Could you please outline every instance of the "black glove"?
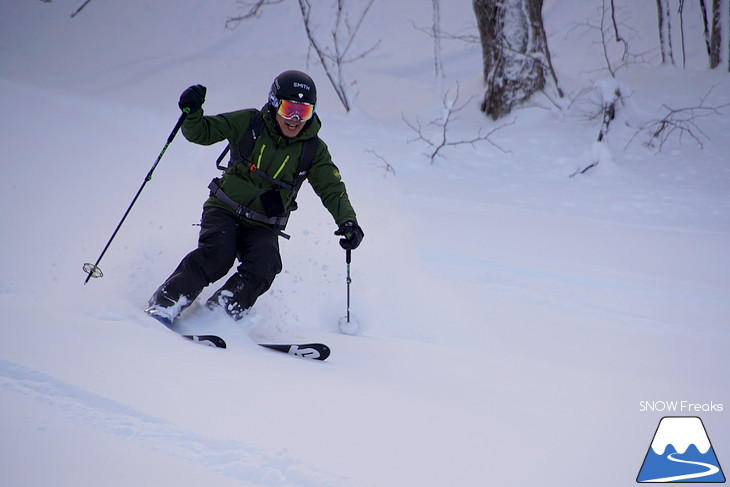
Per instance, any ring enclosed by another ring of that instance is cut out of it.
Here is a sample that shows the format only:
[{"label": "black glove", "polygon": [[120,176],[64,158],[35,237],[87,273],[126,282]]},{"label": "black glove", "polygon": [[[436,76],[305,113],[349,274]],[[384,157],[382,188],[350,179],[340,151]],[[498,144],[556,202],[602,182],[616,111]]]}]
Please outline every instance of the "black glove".
[{"label": "black glove", "polygon": [[206,87],[202,85],[195,85],[188,88],[181,94],[178,105],[181,110],[186,111],[190,114],[194,113],[200,110],[205,100],[205,96],[207,91]]},{"label": "black glove", "polygon": [[361,242],[364,236],[364,233],[360,227],[355,222],[349,221],[342,224],[334,234],[338,236],[344,236],[339,242],[341,247],[346,250],[352,250],[357,248]]}]

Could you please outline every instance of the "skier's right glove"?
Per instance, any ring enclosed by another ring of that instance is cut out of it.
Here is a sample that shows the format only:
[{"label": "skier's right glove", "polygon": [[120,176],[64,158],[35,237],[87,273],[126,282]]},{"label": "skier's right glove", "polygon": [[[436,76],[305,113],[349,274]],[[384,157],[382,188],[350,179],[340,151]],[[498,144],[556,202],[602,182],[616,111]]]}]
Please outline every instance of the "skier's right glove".
[{"label": "skier's right glove", "polygon": [[339,241],[341,247],[346,250],[352,250],[357,248],[364,237],[364,233],[360,227],[355,222],[350,221],[343,223],[335,233],[335,235],[344,237]]},{"label": "skier's right glove", "polygon": [[181,94],[178,105],[182,111],[186,111],[190,114],[194,113],[200,110],[205,100],[205,96],[207,91],[206,87],[202,85],[195,85],[188,88]]}]

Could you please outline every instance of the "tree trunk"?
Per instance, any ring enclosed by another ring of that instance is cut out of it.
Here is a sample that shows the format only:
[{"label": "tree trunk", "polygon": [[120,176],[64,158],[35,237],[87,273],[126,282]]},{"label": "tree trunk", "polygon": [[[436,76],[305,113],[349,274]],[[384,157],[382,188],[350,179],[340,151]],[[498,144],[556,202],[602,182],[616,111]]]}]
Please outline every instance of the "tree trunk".
[{"label": "tree trunk", "polygon": [[712,53],[711,48],[710,31],[706,5],[705,0],[700,0],[700,9],[702,14],[704,33],[704,37],[708,59],[710,58]]},{"label": "tree trunk", "polygon": [[550,74],[550,59],[541,14],[543,0],[473,0],[473,6],[480,35],[483,57],[483,75],[486,86],[485,95],[481,108],[484,113],[495,120],[508,114],[513,107],[529,99],[534,93],[543,89],[545,85],[546,74]]},{"label": "tree trunk", "polygon": [[714,69],[719,66],[721,59],[721,27],[720,0],[713,0],[712,5],[712,19],[710,39],[710,68]]},{"label": "tree trunk", "polygon": [[671,33],[670,10],[666,0],[656,0],[657,4],[658,22],[660,45],[662,64],[674,64],[671,39]]}]

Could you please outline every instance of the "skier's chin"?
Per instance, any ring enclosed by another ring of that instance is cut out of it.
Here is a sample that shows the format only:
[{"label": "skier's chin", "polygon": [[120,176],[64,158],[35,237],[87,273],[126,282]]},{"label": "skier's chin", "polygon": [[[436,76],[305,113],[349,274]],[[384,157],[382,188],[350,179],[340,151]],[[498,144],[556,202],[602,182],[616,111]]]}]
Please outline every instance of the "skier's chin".
[{"label": "skier's chin", "polygon": [[284,134],[288,137],[294,137],[298,135],[303,127],[303,123],[294,123],[284,122],[283,126],[283,130]]}]

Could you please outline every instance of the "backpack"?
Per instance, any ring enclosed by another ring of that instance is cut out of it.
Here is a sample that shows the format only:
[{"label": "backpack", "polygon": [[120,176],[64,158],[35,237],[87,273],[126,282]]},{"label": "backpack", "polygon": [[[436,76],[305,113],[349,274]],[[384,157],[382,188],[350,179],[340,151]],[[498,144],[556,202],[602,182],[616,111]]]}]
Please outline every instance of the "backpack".
[{"label": "backpack", "polygon": [[[244,163],[253,172],[276,185],[292,191],[294,195],[292,199],[295,200],[296,194],[307,176],[312,164],[318,148],[320,140],[318,135],[304,141],[302,151],[300,156],[295,178],[292,184],[285,183],[270,176],[251,162],[251,157],[255,143],[264,126],[263,115],[262,111],[256,111],[240,142],[231,151],[230,143],[216,160],[216,167],[223,171],[235,164]],[[230,157],[227,167],[220,164],[230,150]]]},{"label": "backpack", "polygon": [[[260,195],[262,201],[267,208],[266,215],[261,214],[235,202],[222,191],[220,178],[215,178],[208,187],[211,191],[211,195],[216,197],[223,202],[241,216],[262,223],[270,225],[283,237],[287,239],[290,237],[282,231],[286,226],[290,212],[297,208],[296,199],[297,194],[310,169],[319,146],[320,139],[317,135],[304,141],[294,180],[291,184],[274,178],[251,162],[251,157],[255,143],[264,126],[263,113],[257,110],[246,129],[240,142],[232,150],[228,144],[216,161],[216,167],[223,171],[236,164],[244,164],[253,172],[277,186],[292,192],[292,206],[289,211],[285,211],[278,195],[267,201],[267,199],[276,189]],[[220,165],[222,161],[230,150],[230,158],[227,166]]]}]

